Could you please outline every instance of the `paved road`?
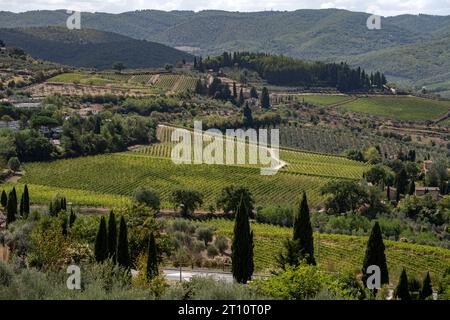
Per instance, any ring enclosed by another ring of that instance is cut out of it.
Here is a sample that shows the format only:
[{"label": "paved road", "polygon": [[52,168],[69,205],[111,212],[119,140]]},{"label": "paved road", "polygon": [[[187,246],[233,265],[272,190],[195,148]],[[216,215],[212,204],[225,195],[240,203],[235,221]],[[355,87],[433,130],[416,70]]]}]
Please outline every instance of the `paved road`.
[{"label": "paved road", "polygon": [[[203,270],[193,270],[185,269],[181,271],[181,277],[182,281],[189,281],[193,276],[197,276],[212,277],[218,280],[224,280],[229,283],[233,282],[233,278],[230,272],[213,271]],[[167,280],[176,281],[180,281],[180,269],[163,269],[164,273]]]}]

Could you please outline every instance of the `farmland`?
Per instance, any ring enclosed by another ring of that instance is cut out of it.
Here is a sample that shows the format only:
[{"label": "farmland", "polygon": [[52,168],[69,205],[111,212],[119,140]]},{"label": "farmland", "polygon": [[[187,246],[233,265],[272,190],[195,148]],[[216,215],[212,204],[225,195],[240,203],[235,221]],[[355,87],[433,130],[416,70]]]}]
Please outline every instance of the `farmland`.
[{"label": "farmland", "polygon": [[359,98],[355,101],[340,105],[339,107],[348,111],[366,113],[373,115],[397,120],[410,121],[423,121],[436,119],[448,112],[450,108],[450,103],[447,101],[442,101],[413,97],[405,97],[399,96],[395,97],[385,96],[374,96],[372,97],[363,97]]},{"label": "farmland", "polygon": [[[281,158],[290,163],[274,176],[262,176],[257,165],[193,165],[187,164],[175,165],[170,158],[172,144],[165,142],[161,143],[134,148],[128,152],[54,161],[45,163],[29,163],[24,165],[26,175],[19,181],[37,188],[38,194],[33,201],[46,203],[57,191],[65,192],[70,201],[83,205],[102,206],[119,206],[127,202],[133,191],[139,186],[151,186],[160,192],[163,206],[170,209],[174,206],[169,201],[169,194],[175,187],[189,187],[200,191],[205,195],[204,210],[214,203],[222,188],[229,185],[246,185],[254,195],[257,204],[263,206],[275,203],[287,205],[295,205],[301,192],[306,191],[313,206],[318,206],[324,201],[319,188],[335,179],[359,179],[368,167],[362,163],[335,156],[289,150],[281,150]],[[89,196],[89,192],[100,196]],[[167,134],[169,130],[161,130]]]},{"label": "farmland", "polygon": [[296,100],[303,102],[312,104],[320,106],[327,106],[339,103],[350,100],[352,96],[346,95],[299,95],[295,97],[298,99]]},{"label": "farmland", "polygon": [[[47,87],[53,84],[63,84],[62,89],[66,87],[70,88],[73,85],[96,86],[102,86],[105,88],[98,88],[110,91],[109,93],[116,93],[112,91],[122,90],[137,91],[137,95],[141,94],[151,94],[166,93],[175,94],[195,90],[196,78],[184,75],[172,74],[142,74],[120,73],[95,73],[79,72],[77,73],[67,73],[59,75],[49,79]],[[129,92],[123,92],[122,95],[134,95]],[[74,94],[69,91],[68,94]]]},{"label": "farmland", "polygon": [[[388,266],[392,279],[396,279],[404,266],[410,274],[419,274],[429,270],[435,276],[441,276],[445,270],[449,266],[450,256],[450,250],[439,248],[389,241],[385,241]],[[352,271],[360,271],[364,255],[367,237],[340,235],[320,234],[320,258],[319,262],[322,268],[331,272],[335,272],[347,270]],[[292,229],[257,223],[253,223],[252,227],[255,237],[255,268],[260,271],[275,266],[276,262],[275,258],[279,251],[283,240],[292,236]],[[218,233],[231,237],[233,233],[233,221],[222,219],[213,219],[203,223],[216,227]],[[317,240],[317,232],[314,236],[316,242],[315,251],[316,258],[318,261]]]}]

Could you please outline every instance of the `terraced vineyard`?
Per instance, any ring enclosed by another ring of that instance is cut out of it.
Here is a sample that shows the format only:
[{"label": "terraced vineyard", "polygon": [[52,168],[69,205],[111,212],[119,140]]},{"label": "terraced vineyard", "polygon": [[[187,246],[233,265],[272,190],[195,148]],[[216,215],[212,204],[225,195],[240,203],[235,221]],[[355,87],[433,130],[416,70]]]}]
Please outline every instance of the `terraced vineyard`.
[{"label": "terraced vineyard", "polygon": [[155,86],[160,89],[164,91],[168,91],[172,89],[177,81],[179,77],[180,76],[174,75],[160,75],[157,82],[156,82]]},{"label": "terraced vineyard", "polygon": [[[450,266],[450,250],[434,247],[424,246],[385,240],[386,249],[386,253],[391,280],[396,280],[403,267],[407,268],[408,274],[417,274],[425,272],[429,270],[434,277],[440,277],[448,266]],[[318,261],[323,269],[333,272],[348,270],[353,271],[360,271],[363,259],[367,241],[367,237],[325,234],[320,234],[320,261]],[[252,227],[255,237],[255,266],[256,270],[261,271],[275,266],[276,262],[275,258],[281,248],[281,244],[284,239],[292,236],[292,229],[257,223],[253,223]],[[198,223],[207,224],[216,227],[218,233],[232,238],[233,232],[233,221],[222,219],[214,219]],[[317,234],[314,235],[315,241],[316,259],[318,259],[317,253]]]}]

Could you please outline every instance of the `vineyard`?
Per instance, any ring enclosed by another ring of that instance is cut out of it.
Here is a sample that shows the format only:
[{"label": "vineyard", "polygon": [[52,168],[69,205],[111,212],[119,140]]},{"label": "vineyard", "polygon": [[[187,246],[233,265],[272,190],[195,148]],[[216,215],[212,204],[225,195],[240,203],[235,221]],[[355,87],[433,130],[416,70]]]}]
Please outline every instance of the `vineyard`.
[{"label": "vineyard", "polygon": [[[429,270],[432,276],[440,277],[449,266],[450,256],[450,250],[439,248],[385,240],[387,261],[391,279],[396,279],[404,266],[410,274],[421,274]],[[347,270],[360,272],[368,237],[324,234],[320,234],[320,261],[317,250],[317,232],[314,236],[315,242],[315,255],[322,268],[331,272],[335,272]],[[257,223],[252,223],[252,228],[255,238],[255,269],[259,271],[276,266],[275,256],[280,252],[282,241],[292,236],[292,229]],[[208,221],[198,222],[210,225],[216,228],[218,233],[232,238],[233,232],[233,221],[222,219],[214,219]]]},{"label": "vineyard", "polygon": [[397,120],[412,121],[423,121],[436,119],[448,112],[450,108],[450,102],[446,101],[441,101],[409,96],[405,97],[401,96],[392,97],[388,96],[375,96],[373,97],[363,97],[349,103],[340,105],[339,107],[349,111],[365,113]]},{"label": "vineyard", "polygon": [[316,152],[324,152],[338,155],[343,154],[348,150],[364,150],[371,146],[380,146],[381,152],[389,157],[397,155],[400,150],[405,151],[411,149],[415,149],[419,156],[424,157],[429,154],[434,157],[438,158],[442,155],[446,155],[446,150],[440,150],[438,146],[433,146],[411,142],[408,142],[393,138],[380,136],[376,134],[371,129],[363,129],[360,131],[353,131],[349,129],[341,129],[326,127],[328,128],[318,126],[310,127],[305,127],[285,125],[280,127],[280,143],[282,146],[296,148]]},{"label": "vineyard", "polygon": [[297,95],[296,98],[298,101],[315,105],[320,106],[327,106],[332,105],[346,101],[350,100],[351,98],[350,96],[346,95]]},{"label": "vineyard", "polygon": [[[119,206],[122,201],[122,197],[130,197],[133,191],[139,186],[151,186],[160,192],[163,206],[167,208],[173,208],[174,204],[169,204],[169,194],[175,187],[188,187],[202,192],[205,197],[204,209],[214,204],[223,187],[234,184],[247,186],[254,195],[257,204],[263,206],[275,203],[287,205],[296,205],[298,198],[302,192],[306,190],[312,206],[319,206],[323,199],[319,189],[332,179],[328,178],[285,173],[279,173],[273,176],[261,176],[258,168],[227,165],[175,165],[170,159],[152,157],[144,155],[124,153],[63,160],[47,163],[31,163],[25,165],[26,174],[19,182],[48,187],[42,191],[49,194],[46,198],[51,198],[51,194],[63,189],[80,190],[80,199],[83,199],[83,204],[98,205],[101,199],[90,202],[83,196],[88,192],[92,192],[110,197],[107,201],[119,197],[115,206]],[[72,201],[77,201],[68,197]]]}]

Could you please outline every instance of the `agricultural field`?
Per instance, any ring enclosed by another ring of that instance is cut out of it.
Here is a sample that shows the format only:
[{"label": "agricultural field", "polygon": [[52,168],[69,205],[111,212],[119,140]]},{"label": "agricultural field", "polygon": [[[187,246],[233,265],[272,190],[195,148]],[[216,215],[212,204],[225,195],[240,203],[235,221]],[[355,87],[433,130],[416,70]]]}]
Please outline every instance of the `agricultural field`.
[{"label": "agricultural field", "polygon": [[[42,193],[48,193],[47,199],[60,190],[67,189],[80,191],[80,202],[85,205],[99,205],[100,198],[91,201],[85,196],[87,191],[104,195],[109,198],[104,205],[110,205],[113,197],[119,197],[113,206],[120,206],[123,202],[121,196],[130,197],[133,191],[139,186],[151,186],[160,192],[164,208],[173,208],[174,204],[169,204],[169,194],[175,187],[188,187],[193,188],[203,193],[205,197],[204,210],[214,203],[223,187],[234,184],[247,186],[254,194],[257,204],[263,206],[275,203],[295,206],[302,191],[307,191],[311,206],[318,206],[324,200],[320,193],[320,188],[332,179],[327,177],[311,176],[281,172],[273,176],[261,176],[258,168],[234,166],[214,165],[176,165],[169,159],[137,154],[123,153],[54,161],[50,163],[30,163],[23,166],[27,174],[21,179],[19,183],[49,187]],[[68,194],[69,201],[76,202]],[[41,199],[46,197],[41,195]]]},{"label": "agricultural field", "polygon": [[[385,240],[386,253],[389,271],[392,280],[396,279],[404,266],[409,274],[421,274],[429,270],[432,276],[440,277],[449,266],[450,260],[450,250],[439,248]],[[320,260],[318,256],[317,244],[318,234],[314,233],[316,260],[324,270],[331,272],[347,271],[360,271],[368,237],[356,236],[320,234]],[[276,265],[275,257],[280,251],[282,241],[292,236],[292,229],[283,227],[258,223],[252,223],[251,227],[255,237],[255,269],[261,272]],[[214,219],[200,222],[217,228],[217,233],[232,238],[234,222],[229,220],[221,219]]]},{"label": "agricultural field", "polygon": [[303,102],[309,103],[314,105],[323,106],[328,106],[344,102],[352,99],[352,97],[348,95],[296,95],[296,100]]},{"label": "agricultural field", "polygon": [[[274,176],[264,176],[260,174],[260,165],[206,165],[174,164],[170,158],[173,145],[168,141],[172,128],[160,127],[157,132],[161,143],[133,148],[128,152],[55,161],[44,163],[24,163],[25,175],[20,181],[21,184],[28,184],[39,191],[33,201],[46,203],[57,192],[63,192],[73,202],[81,205],[104,206],[120,206],[127,203],[133,191],[139,186],[151,186],[160,192],[164,208],[173,208],[174,204],[169,203],[169,194],[175,187],[189,187],[200,191],[205,195],[203,209],[207,209],[214,204],[223,187],[234,184],[247,186],[255,196],[257,205],[263,206],[275,203],[285,205],[296,205],[298,198],[303,191],[307,191],[311,206],[319,207],[324,199],[320,192],[320,188],[330,181],[337,179],[359,179],[368,167],[362,163],[339,157],[316,153],[295,151],[290,149],[281,150],[280,158],[288,163]],[[102,171],[97,168],[107,168]]]},{"label": "agricultural field", "polygon": [[371,129],[364,129],[360,131],[355,131],[345,128],[341,129],[329,127],[317,126],[305,126],[284,125],[276,127],[280,130],[280,144],[284,147],[289,147],[316,152],[340,155],[351,149],[364,150],[371,146],[378,145],[383,155],[385,154],[389,157],[393,157],[397,155],[400,150],[415,149],[419,157],[423,158],[429,154],[434,157],[438,158],[444,156],[447,151],[444,146],[431,146],[430,144],[415,142],[409,142],[390,137],[385,137],[376,133]]},{"label": "agricultural field", "polygon": [[407,121],[420,121],[433,120],[437,119],[449,111],[450,107],[450,101],[441,101],[409,96],[398,96],[394,97],[390,96],[374,96],[370,97],[361,97],[356,100],[339,106],[341,108],[348,111],[365,113],[391,119]]}]

